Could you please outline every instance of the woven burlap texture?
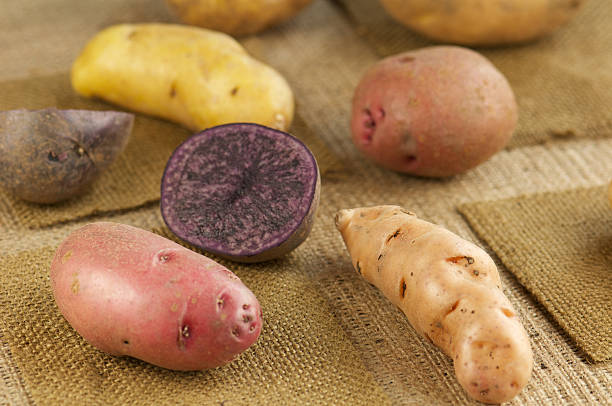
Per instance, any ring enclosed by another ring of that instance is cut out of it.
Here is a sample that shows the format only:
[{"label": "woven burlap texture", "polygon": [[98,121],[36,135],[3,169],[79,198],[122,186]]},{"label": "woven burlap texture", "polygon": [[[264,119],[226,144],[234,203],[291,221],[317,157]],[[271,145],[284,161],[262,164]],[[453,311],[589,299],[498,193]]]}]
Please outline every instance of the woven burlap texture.
[{"label": "woven burlap texture", "polygon": [[506,267],[516,275],[521,283],[530,290],[577,343],[594,361],[601,361],[612,357],[612,232],[612,217],[604,186],[560,192],[523,196],[510,199],[466,204],[459,207],[479,236],[494,250]]},{"label": "woven burlap texture", "polygon": [[[514,137],[509,144],[511,148],[563,138],[584,137],[612,137],[612,94],[609,90],[612,86],[612,31],[608,29],[612,14],[612,9],[606,0],[590,0],[576,18],[557,32],[538,41],[518,46],[479,49],[508,79],[516,95],[520,112],[519,125]],[[420,47],[440,45],[414,33],[391,18],[378,1],[364,0],[338,0],[362,35],[373,47],[380,56],[388,56]]]},{"label": "woven burlap texture", "polygon": [[[302,272],[325,301],[325,316],[335,321],[368,370],[396,405],[473,405],[455,379],[451,360],[415,333],[403,314],[354,272],[341,239],[333,224],[333,214],[340,208],[389,203],[406,206],[424,218],[443,225],[467,239],[477,242],[477,238],[457,209],[457,205],[487,199],[503,199],[525,194],[608,184],[612,173],[612,140],[600,137],[554,138],[554,143],[543,145],[530,141],[521,144],[531,146],[504,150],[478,168],[462,176],[444,180],[418,179],[385,171],[364,160],[350,141],[348,125],[352,92],[364,71],[381,57],[380,52],[362,37],[335,0],[317,0],[288,23],[256,36],[242,39],[249,51],[284,73],[295,92],[299,114],[313,131],[343,161],[346,171],[329,171],[323,180],[320,210],[310,238],[279,265],[279,272]],[[102,2],[79,2],[75,0],[5,0],[0,18],[0,59],[3,63],[0,80],[67,71],[86,40],[102,28],[118,22],[173,21],[161,2],[113,0]],[[595,405],[611,403],[612,365],[609,361],[593,364],[539,302],[498,262],[505,293],[517,310],[531,338],[535,359],[534,372],[528,387],[510,403],[514,405]],[[39,390],[24,375],[8,348],[3,328],[0,349],[0,404],[33,404],[31,393]],[[16,225],[0,235],[0,253],[56,245],[71,230],[83,224],[85,220],[34,231]],[[576,86],[589,80],[580,75],[552,76],[545,86],[562,90],[571,87],[584,96],[568,113],[583,116],[582,125],[594,124],[601,110],[582,109],[591,97]],[[518,73],[541,68],[540,78],[557,63],[573,73],[591,60],[595,78],[605,69],[596,43],[589,58],[555,58],[551,63],[514,66]],[[159,211],[155,204],[119,215],[106,214],[103,218],[148,228],[157,223]],[[532,110],[544,124],[534,123],[533,137],[545,137],[558,126],[542,115],[555,99],[542,96],[544,105]],[[582,32],[597,36],[590,23],[570,24],[558,34],[589,44]],[[522,47],[497,50],[517,58],[520,49],[536,58],[550,46],[539,42]],[[296,398],[284,402],[271,398],[271,404],[343,404],[339,397],[314,401],[292,394]],[[266,381],[268,391],[281,390],[291,384],[279,379]],[[285,297],[277,294],[273,300],[266,299],[265,306],[280,307]],[[89,383],[82,389],[84,400],[99,393]],[[606,0],[589,0],[591,7],[610,7]],[[103,363],[100,372],[89,377],[100,382],[105,376]],[[174,391],[176,404],[183,402],[182,391]],[[276,273],[267,273],[267,283],[275,284]],[[60,391],[71,382],[53,382]],[[565,48],[555,47],[554,52],[562,55]],[[28,291],[10,294],[28,296]],[[608,25],[596,29],[609,32]],[[319,364],[308,361],[316,370]],[[346,404],[360,401],[350,398]],[[535,131],[542,127],[544,135]]]}]

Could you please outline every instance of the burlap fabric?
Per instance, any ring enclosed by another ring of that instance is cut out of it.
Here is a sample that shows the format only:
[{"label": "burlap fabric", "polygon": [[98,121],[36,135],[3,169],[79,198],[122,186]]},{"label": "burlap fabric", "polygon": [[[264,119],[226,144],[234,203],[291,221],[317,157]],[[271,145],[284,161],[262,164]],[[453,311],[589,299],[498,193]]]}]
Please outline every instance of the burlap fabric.
[{"label": "burlap fabric", "polygon": [[[606,137],[612,135],[612,121],[610,117],[612,102],[612,72],[610,61],[612,33],[608,28],[612,15],[612,9],[606,1],[589,1],[570,26],[564,27],[553,35],[531,44],[521,46],[478,50],[495,64],[500,71],[506,75],[516,95],[520,110],[519,127],[509,144],[509,148],[545,142],[561,138],[592,137]],[[377,1],[363,0],[337,0],[347,12],[359,32],[380,56],[387,56],[420,47],[440,45],[414,33],[390,17]],[[588,112],[589,119],[585,121],[583,112]]]},{"label": "burlap fabric", "polygon": [[463,205],[460,209],[481,238],[493,249],[502,261],[549,311],[562,327],[566,329],[584,351],[598,362],[612,357],[612,262],[612,218],[605,187],[596,187],[485,202],[480,202]]},{"label": "burlap fabric", "polygon": [[[330,0],[316,0],[304,12],[283,26],[242,40],[248,50],[284,73],[296,94],[299,114],[312,131],[344,165],[323,175],[320,211],[309,239],[285,259],[252,267],[229,264],[263,301],[266,323],[260,342],[241,356],[238,364],[210,372],[183,375],[155,369],[137,361],[108,358],[81,342],[55,311],[49,294],[43,261],[65,235],[91,218],[34,231],[10,220],[0,235],[2,281],[10,281],[11,289],[3,289],[0,331],[0,404],[103,404],[119,404],[131,401],[190,404],[210,394],[201,404],[219,404],[230,390],[255,385],[259,392],[248,392],[249,398],[227,397],[227,404],[384,404],[380,387],[393,404],[413,405],[472,404],[455,379],[451,361],[414,332],[402,314],[354,272],[341,239],[333,224],[333,214],[340,208],[378,204],[400,204],[470,240],[479,241],[466,219],[456,210],[460,205],[552,192],[549,200],[540,201],[543,207],[557,208],[556,193],[569,189],[601,187],[612,179],[612,139],[596,134],[564,139],[549,137],[558,122],[547,117],[552,97],[531,110],[535,115],[523,114],[532,102],[521,101],[523,128],[531,128],[533,136],[552,140],[545,144],[522,141],[469,173],[446,180],[421,179],[392,173],[363,160],[350,141],[348,125],[352,93],[363,72],[382,56],[370,40],[366,40],[347,12]],[[0,59],[3,63],[2,80],[66,72],[84,42],[99,29],[113,23],[127,21],[173,21],[161,2],[114,0],[84,3],[73,0],[33,1],[8,0],[0,14]],[[526,389],[510,403],[516,405],[602,404],[611,403],[612,361],[593,362],[559,323],[543,299],[531,294],[498,258],[494,249],[484,245],[498,262],[505,292],[516,308],[530,336],[535,358],[534,373]],[[596,47],[587,52],[593,64],[585,67],[585,59],[564,59],[569,75],[561,79],[552,73],[547,86],[585,95],[568,114],[572,123],[585,126],[610,119],[610,109],[590,104],[592,100],[606,100],[586,88],[599,92],[600,75],[610,63],[611,55]],[[550,40],[587,44],[599,31],[609,37],[610,27],[595,24],[598,17],[585,11],[578,20],[560,31],[560,37],[516,48],[486,51],[510,56],[526,53],[533,58],[552,47]],[[110,214],[96,217],[151,228],[161,227],[156,203],[118,215]],[[604,0],[589,0],[599,13],[610,13],[610,4]],[[536,64],[544,75],[558,59]],[[505,74],[529,77],[534,71],[519,69]],[[286,366],[305,373],[307,385]],[[562,59],[564,47],[554,47],[550,52]],[[296,329],[298,347],[286,332]],[[539,94],[541,84],[535,83],[531,94]],[[253,373],[238,368],[246,365],[255,366]],[[13,216],[2,208],[0,218]],[[350,385],[353,396],[343,397]],[[62,356],[50,360],[53,350]],[[130,389],[141,395],[130,398]],[[544,266],[556,266],[552,258]],[[387,23],[378,25],[378,30],[386,29]],[[248,383],[248,376],[260,381]]]}]

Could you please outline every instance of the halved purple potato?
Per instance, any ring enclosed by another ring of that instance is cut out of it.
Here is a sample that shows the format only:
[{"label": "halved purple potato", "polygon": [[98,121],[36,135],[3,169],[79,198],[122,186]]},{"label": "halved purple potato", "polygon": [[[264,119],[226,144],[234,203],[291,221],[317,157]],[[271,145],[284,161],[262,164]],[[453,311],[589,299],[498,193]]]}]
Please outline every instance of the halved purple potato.
[{"label": "halved purple potato", "polygon": [[112,163],[125,147],[132,130],[134,118],[133,114],[115,111],[61,110],[50,108],[41,110],[12,110],[0,112],[0,185],[18,198],[35,203],[54,203],[71,198],[84,192],[91,183]]},{"label": "halved purple potato", "polygon": [[161,188],[161,213],[169,229],[183,240],[203,250],[231,260],[242,262],[258,262],[277,258],[294,249],[306,239],[312,227],[319,200],[320,176],[316,161],[309,149],[298,139],[286,133],[256,124],[238,123],[213,127],[191,137],[176,149],[168,162],[163,176]]}]

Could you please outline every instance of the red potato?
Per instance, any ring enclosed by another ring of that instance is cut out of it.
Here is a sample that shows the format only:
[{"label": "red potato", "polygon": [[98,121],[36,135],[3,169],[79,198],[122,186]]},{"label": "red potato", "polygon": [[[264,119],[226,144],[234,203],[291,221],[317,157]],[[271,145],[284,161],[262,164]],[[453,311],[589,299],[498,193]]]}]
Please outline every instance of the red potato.
[{"label": "red potato", "polygon": [[458,174],[475,167],[488,159],[505,146],[515,129],[518,117],[517,106],[513,92],[505,77],[482,55],[465,48],[450,46],[438,46],[407,52],[384,59],[368,70],[356,89],[353,100],[351,126],[354,143],[364,154],[382,166],[392,170],[421,176],[442,177]]},{"label": "red potato", "polygon": [[176,370],[198,370],[220,366],[232,360],[256,341],[262,328],[261,308],[254,294],[231,272],[221,265],[160,236],[131,226],[107,222],[88,224],[70,234],[57,250],[51,265],[51,279],[53,292],[60,311],[75,330],[94,346],[107,353],[118,356],[131,356],[161,367]]}]

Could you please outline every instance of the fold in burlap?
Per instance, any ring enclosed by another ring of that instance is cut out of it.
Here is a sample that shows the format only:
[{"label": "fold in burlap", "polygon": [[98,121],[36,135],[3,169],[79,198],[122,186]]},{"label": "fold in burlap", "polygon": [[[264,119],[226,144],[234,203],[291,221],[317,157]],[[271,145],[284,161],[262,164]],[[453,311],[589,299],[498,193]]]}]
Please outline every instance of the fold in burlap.
[{"label": "fold in burlap", "polygon": [[230,364],[213,370],[194,372],[178,372],[162,369],[134,359],[114,357],[101,352],[85,342],[70,326],[61,315],[55,304],[50,287],[49,265],[55,249],[47,248],[0,258],[0,313],[0,334],[10,349],[13,362],[20,373],[29,400],[35,404],[176,405],[238,405],[325,404],[382,405],[390,404],[387,397],[365,368],[358,354],[329,313],[328,306],[299,269],[308,265],[291,259],[248,268],[234,265],[233,269],[258,298],[264,310],[264,325],[259,340]]},{"label": "fold in burlap", "polygon": [[459,209],[477,233],[494,251],[508,269],[516,275],[518,279],[546,308],[555,319],[594,361],[601,361],[612,358],[612,212],[607,202],[606,189],[601,187],[525,196],[503,200],[479,202],[462,205]]},{"label": "fold in burlap", "polygon": [[[38,228],[95,214],[138,207],[160,199],[160,183],[166,163],[174,149],[190,135],[189,131],[177,125],[147,116],[137,114],[132,135],[126,148],[116,161],[93,185],[89,191],[81,196],[55,205],[39,205],[21,201],[0,190],[0,226],[6,226],[16,221],[30,228]],[[72,90],[68,74],[53,75],[0,83],[0,110],[8,110],[21,108],[36,109],[51,107],[76,109],[111,110],[119,108],[100,101],[86,99],[79,96]],[[292,132],[310,148],[317,159],[321,173],[325,173],[328,169],[338,169],[340,164],[323,143],[308,127],[300,117],[296,117]]]},{"label": "fold in burlap", "polygon": [[[508,79],[517,97],[520,115],[517,131],[509,144],[510,148],[546,142],[552,140],[579,137],[612,137],[612,84],[612,32],[607,28],[612,17],[612,9],[605,0],[590,0],[571,23],[571,27],[564,27],[552,35],[528,44],[490,49],[477,49],[481,53],[489,58]],[[382,57],[426,46],[440,45],[414,33],[391,18],[378,1],[364,0],[334,0],[340,3],[357,30],[377,52]]]}]

